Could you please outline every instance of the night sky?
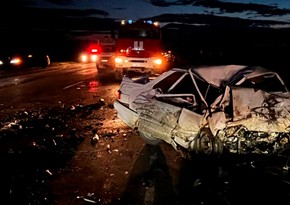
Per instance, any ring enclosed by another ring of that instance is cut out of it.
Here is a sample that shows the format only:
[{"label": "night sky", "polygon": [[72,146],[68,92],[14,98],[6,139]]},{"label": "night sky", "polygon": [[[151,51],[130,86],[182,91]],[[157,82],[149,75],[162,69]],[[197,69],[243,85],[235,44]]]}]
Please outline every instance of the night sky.
[{"label": "night sky", "polygon": [[[72,51],[72,43],[66,40],[85,39],[95,39],[94,35],[102,31],[116,30],[116,27],[122,19],[132,19],[136,20],[144,18],[159,21],[169,39],[169,47],[178,50],[177,45],[181,48],[196,48],[197,52],[205,48],[229,50],[232,54],[232,47],[239,51],[238,55],[245,56],[244,52],[249,55],[260,54],[262,60],[267,59],[263,52],[269,51],[269,56],[272,52],[279,53],[278,57],[288,54],[290,29],[290,0],[258,0],[252,1],[236,0],[117,0],[7,0],[0,2],[0,16],[1,20],[0,29],[1,34],[0,43],[8,47],[13,43],[17,45],[31,42],[38,46],[53,48],[57,50],[61,48]],[[263,49],[267,45],[268,50]],[[187,54],[189,51],[181,51]]]},{"label": "night sky", "polygon": [[200,14],[220,16],[235,17],[252,20],[275,20],[283,23],[286,22],[290,23],[290,1],[286,0],[258,0],[252,1],[230,0],[7,0],[0,3],[2,9],[9,10],[14,14],[12,15],[19,15],[12,12],[16,6],[21,7],[29,7],[41,9],[47,8],[46,13],[50,12],[50,15],[60,14],[73,17],[92,17],[109,18],[117,20],[124,19],[134,19],[147,18],[167,14]]}]

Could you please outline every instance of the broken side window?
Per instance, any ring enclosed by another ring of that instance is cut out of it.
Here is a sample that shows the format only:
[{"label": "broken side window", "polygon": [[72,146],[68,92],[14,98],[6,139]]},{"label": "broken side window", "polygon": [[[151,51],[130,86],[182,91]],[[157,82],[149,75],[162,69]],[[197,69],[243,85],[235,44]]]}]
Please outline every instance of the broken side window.
[{"label": "broken side window", "polygon": [[174,103],[178,106],[186,108],[200,113],[202,110],[197,108],[201,107],[201,101],[200,99],[197,91],[189,74],[185,74],[181,79],[177,81],[177,83],[170,87],[170,88],[167,93],[167,94],[171,96],[171,98],[163,99],[172,102],[170,103]]},{"label": "broken side window", "polygon": [[285,87],[277,77],[275,74],[266,74],[268,75],[263,75],[252,78],[247,79],[239,86],[246,88],[252,88],[255,90],[262,90],[268,92],[286,92],[286,91]]},{"label": "broken side window", "polygon": [[185,73],[183,72],[175,72],[173,73],[167,77],[160,81],[152,87],[155,89],[161,90],[163,92],[161,93],[166,93],[171,86]]}]

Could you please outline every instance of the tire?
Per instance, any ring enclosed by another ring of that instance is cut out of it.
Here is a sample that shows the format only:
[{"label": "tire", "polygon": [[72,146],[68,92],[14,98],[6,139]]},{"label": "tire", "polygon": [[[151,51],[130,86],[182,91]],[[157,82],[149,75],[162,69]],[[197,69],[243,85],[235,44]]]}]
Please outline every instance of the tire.
[{"label": "tire", "polygon": [[198,154],[207,155],[221,155],[223,151],[223,146],[221,141],[216,137],[212,134],[209,128],[201,128],[201,129],[198,136],[195,140],[194,147],[195,152]]},{"label": "tire", "polygon": [[146,143],[147,144],[156,146],[159,145],[162,141],[162,140],[152,136],[152,135],[146,133],[140,132],[139,131],[139,135]]}]

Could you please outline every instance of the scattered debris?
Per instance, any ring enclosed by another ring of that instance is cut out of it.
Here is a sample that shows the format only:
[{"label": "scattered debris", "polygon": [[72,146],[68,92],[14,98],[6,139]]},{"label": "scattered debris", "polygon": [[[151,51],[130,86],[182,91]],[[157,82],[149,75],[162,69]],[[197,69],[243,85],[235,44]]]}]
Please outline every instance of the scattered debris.
[{"label": "scattered debris", "polygon": [[[0,194],[2,199],[8,199],[7,203],[13,202],[19,204],[52,204],[53,199],[49,195],[47,184],[55,172],[57,172],[67,165],[68,161],[73,157],[84,137],[81,133],[87,130],[93,130],[98,126],[102,125],[102,123],[92,121],[90,125],[79,123],[84,120],[94,112],[104,105],[104,100],[101,100],[95,104],[85,105],[81,104],[66,106],[61,102],[58,103],[62,106],[53,108],[30,111],[20,111],[10,116],[5,116],[0,125],[0,163],[8,165],[2,167],[0,171],[1,188]],[[100,140],[96,132],[91,141],[96,143]],[[96,203],[92,200],[88,197],[84,197],[85,202]],[[14,163],[6,163],[9,161]]]}]

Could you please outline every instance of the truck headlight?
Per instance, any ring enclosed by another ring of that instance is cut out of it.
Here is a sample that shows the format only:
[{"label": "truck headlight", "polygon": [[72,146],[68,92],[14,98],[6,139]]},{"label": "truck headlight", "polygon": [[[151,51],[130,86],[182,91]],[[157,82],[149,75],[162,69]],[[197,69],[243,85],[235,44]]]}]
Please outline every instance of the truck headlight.
[{"label": "truck headlight", "polygon": [[152,63],[159,65],[163,64],[162,63],[162,59],[156,59],[152,61],[154,62]]},{"label": "truck headlight", "polygon": [[122,63],[123,62],[123,58],[119,57],[116,57],[115,59],[115,63]]},{"label": "truck headlight", "polygon": [[91,58],[92,62],[96,62],[97,60],[97,55],[92,55]]}]

